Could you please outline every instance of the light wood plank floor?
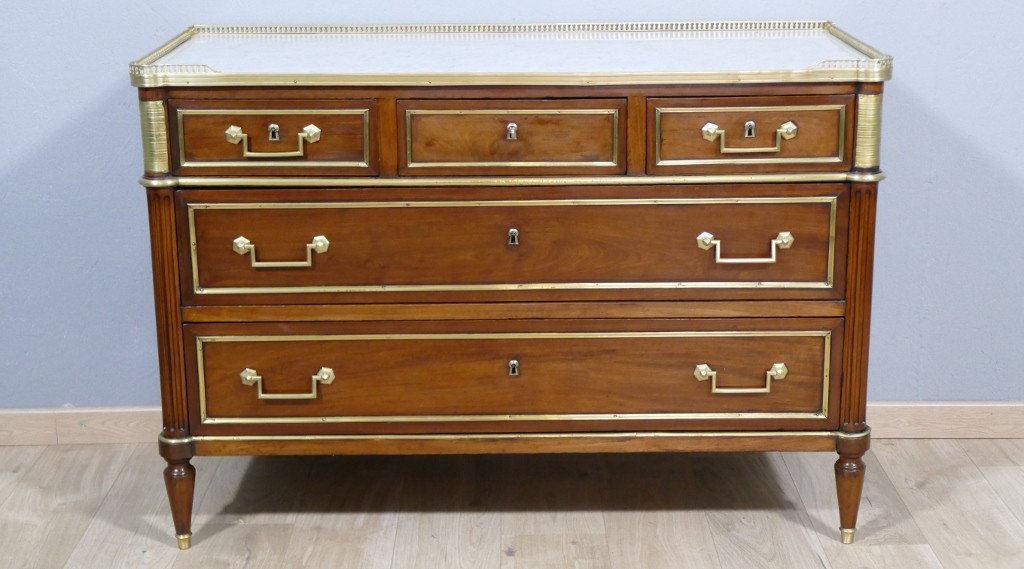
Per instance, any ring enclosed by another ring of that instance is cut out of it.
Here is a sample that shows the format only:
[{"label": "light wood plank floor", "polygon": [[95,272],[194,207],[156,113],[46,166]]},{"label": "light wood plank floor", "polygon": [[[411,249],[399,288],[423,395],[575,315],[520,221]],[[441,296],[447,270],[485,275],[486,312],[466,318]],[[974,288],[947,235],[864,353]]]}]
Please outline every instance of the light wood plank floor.
[{"label": "light wood plank floor", "polygon": [[1024,568],[1024,440],[877,440],[866,459],[868,470],[857,544],[839,545],[831,453],[406,457],[198,458],[193,549],[181,553],[175,547],[155,444],[0,447],[0,566],[7,568],[194,568],[522,569],[803,568]]}]

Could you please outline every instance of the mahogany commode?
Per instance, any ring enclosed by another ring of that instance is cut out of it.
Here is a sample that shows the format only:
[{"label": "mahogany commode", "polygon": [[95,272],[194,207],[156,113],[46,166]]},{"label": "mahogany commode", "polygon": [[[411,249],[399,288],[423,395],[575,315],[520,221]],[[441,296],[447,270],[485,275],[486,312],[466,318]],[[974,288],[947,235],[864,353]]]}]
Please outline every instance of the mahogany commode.
[{"label": "mahogany commode", "polygon": [[149,203],[164,424],[159,443],[179,546],[189,548],[195,455],[763,451],[835,451],[842,540],[852,543],[869,441],[865,405],[875,201],[877,186],[882,82],[891,76],[891,59],[826,22],[707,22],[602,24],[255,27],[195,26],[131,66],[132,83],[139,88],[146,189]]}]

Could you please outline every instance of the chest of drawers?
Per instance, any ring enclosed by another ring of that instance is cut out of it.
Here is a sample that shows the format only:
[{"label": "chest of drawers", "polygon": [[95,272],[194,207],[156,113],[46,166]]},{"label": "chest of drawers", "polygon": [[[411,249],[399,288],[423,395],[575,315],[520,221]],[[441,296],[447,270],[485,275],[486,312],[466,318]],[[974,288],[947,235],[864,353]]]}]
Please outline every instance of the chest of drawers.
[{"label": "chest of drawers", "polygon": [[194,27],[131,66],[133,82],[139,89],[156,304],[164,427],[159,439],[178,544],[189,547],[195,455],[767,451],[835,451],[842,541],[853,540],[869,436],[864,414],[882,83],[891,74],[891,59],[825,22],[733,22],[719,23],[472,26]]}]

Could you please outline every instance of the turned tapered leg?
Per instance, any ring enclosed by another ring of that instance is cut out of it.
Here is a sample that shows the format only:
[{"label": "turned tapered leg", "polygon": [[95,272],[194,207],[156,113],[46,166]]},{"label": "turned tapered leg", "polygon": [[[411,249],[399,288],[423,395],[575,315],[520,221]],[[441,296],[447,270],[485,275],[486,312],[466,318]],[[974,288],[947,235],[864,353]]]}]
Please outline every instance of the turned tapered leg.
[{"label": "turned tapered leg", "polygon": [[840,437],[837,442],[837,450],[839,457],[835,464],[835,475],[840,517],[840,527],[842,543],[847,544],[853,543],[855,536],[856,526],[865,474],[865,464],[862,458],[869,447],[869,436],[865,433],[861,436]]},{"label": "turned tapered leg", "polygon": [[195,469],[189,462],[188,458],[181,459],[167,459],[168,465],[164,471],[164,477],[177,537],[179,549],[188,549],[191,545],[191,524],[193,500],[195,481]]}]

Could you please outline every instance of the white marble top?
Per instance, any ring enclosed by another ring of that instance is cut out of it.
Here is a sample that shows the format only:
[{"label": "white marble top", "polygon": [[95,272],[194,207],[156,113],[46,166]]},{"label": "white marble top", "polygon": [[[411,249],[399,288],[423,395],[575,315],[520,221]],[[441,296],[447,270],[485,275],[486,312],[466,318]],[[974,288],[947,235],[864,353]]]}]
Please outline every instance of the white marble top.
[{"label": "white marble top", "polygon": [[139,86],[209,84],[482,84],[493,83],[540,84],[663,83],[709,81],[814,81],[885,80],[890,73],[892,59],[861,43],[826,22],[727,22],[723,23],[494,25],[253,27],[196,26],[132,66],[132,77]]}]

